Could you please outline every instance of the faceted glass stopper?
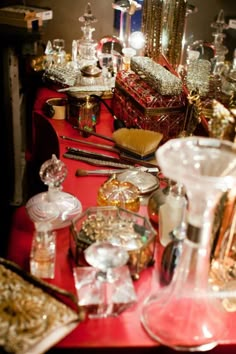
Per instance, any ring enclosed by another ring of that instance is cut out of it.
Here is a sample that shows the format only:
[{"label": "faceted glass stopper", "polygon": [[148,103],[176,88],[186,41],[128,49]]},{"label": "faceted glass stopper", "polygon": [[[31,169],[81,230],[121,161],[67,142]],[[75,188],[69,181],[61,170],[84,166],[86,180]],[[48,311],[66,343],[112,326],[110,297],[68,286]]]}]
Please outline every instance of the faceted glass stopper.
[{"label": "faceted glass stopper", "polygon": [[127,262],[129,257],[128,253],[124,248],[119,246],[113,245],[109,242],[104,241],[100,242],[96,242],[89,246],[85,251],[85,258],[88,263],[92,266],[105,272],[109,269],[119,267],[125,265]]},{"label": "faceted glass stopper", "polygon": [[135,291],[128,267],[125,265],[128,260],[128,254],[122,247],[114,246],[107,242],[95,242],[85,250],[85,259],[92,266],[84,267],[75,267],[73,270],[76,290],[77,292],[79,305],[86,309],[89,318],[103,318],[111,316],[117,316],[137,301],[137,297]]},{"label": "faceted glass stopper", "polygon": [[49,186],[49,188],[61,189],[61,185],[62,183],[65,179],[67,175],[67,169],[66,165],[53,154],[51,159],[44,162],[41,167],[40,170],[39,174],[41,179],[44,183],[44,184]]},{"label": "faceted glass stopper", "polygon": [[93,15],[91,7],[91,5],[88,1],[85,11],[86,12],[82,15],[84,16],[79,17],[79,21],[85,23],[85,25],[90,25],[88,24],[93,23],[97,21],[97,18]]}]

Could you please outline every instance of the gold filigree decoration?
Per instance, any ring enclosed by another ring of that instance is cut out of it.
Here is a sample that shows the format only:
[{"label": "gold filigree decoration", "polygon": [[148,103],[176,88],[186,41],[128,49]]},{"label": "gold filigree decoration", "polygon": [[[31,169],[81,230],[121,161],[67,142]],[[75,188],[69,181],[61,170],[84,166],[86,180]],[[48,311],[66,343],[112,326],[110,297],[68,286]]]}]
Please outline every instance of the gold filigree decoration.
[{"label": "gold filigree decoration", "polygon": [[[32,348],[39,343],[53,332],[65,325],[69,323],[78,321],[78,314],[70,308],[38,287],[30,283],[14,272],[0,264],[0,346],[6,353],[15,353],[19,354],[28,352]],[[37,353],[34,349],[32,352]]]},{"label": "gold filigree decoration", "polygon": [[223,104],[216,100],[212,100],[212,106],[213,110],[212,115],[208,123],[210,135],[212,137],[219,138],[217,139],[233,141],[235,140],[235,133],[236,123],[235,118],[233,115]]}]

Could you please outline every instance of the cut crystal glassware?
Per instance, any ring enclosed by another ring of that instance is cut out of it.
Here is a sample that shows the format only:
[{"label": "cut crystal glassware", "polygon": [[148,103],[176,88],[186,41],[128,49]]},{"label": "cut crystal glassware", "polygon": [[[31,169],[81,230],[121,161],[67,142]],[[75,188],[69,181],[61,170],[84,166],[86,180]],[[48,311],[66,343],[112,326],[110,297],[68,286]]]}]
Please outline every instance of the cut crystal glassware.
[{"label": "cut crystal glassware", "polygon": [[65,43],[64,39],[56,38],[57,39],[53,39],[53,42],[52,47],[53,45],[54,63],[56,64],[60,64],[58,65],[65,63],[66,59],[66,53],[64,49],[65,47]]},{"label": "cut crystal glassware", "polygon": [[94,243],[85,250],[85,260],[93,267],[80,267],[74,268],[74,273],[75,285],[78,296],[79,305],[85,307],[88,313],[89,318],[96,318],[112,316],[116,316],[133,304],[136,300],[136,296],[129,270],[126,264],[129,258],[128,252],[122,247],[114,245],[106,241],[99,241]]},{"label": "cut crystal glassware", "polygon": [[126,264],[128,260],[129,256],[127,251],[123,247],[114,245],[107,241],[103,241],[101,242],[95,242],[85,250],[85,258],[87,262],[92,266],[102,271],[106,275],[107,272],[112,269]]},{"label": "cut crystal glassware", "polygon": [[186,237],[183,242],[183,250],[172,280],[168,286],[156,289],[145,301],[142,309],[141,322],[148,333],[152,338],[165,345],[178,350],[194,351],[201,350],[209,350],[217,345],[220,340],[224,339],[225,333],[225,318],[226,312],[222,305],[219,292],[214,292],[210,287],[208,281],[210,261],[211,232],[213,222],[214,208],[222,193],[236,186],[236,160],[235,145],[229,142],[216,139],[200,137],[179,138],[170,140],[159,148],[156,155],[158,162],[165,176],[178,182],[185,186],[189,204],[188,208]]}]

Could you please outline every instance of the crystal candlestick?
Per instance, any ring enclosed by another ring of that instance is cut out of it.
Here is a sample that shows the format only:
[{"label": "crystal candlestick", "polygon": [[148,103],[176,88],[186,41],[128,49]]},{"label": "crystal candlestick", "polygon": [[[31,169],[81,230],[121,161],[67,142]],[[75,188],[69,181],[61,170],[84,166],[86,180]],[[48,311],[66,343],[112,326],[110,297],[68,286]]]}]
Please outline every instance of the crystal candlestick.
[{"label": "crystal candlestick", "polygon": [[175,180],[185,186],[189,204],[188,208],[186,237],[183,242],[183,250],[172,281],[168,286],[158,289],[145,300],[142,311],[141,320],[144,327],[152,338],[167,346],[180,350],[198,351],[209,350],[217,345],[219,341],[225,337],[225,312],[219,298],[219,294],[209,289],[208,282],[210,259],[211,233],[214,216],[214,208],[222,193],[236,185],[236,160],[235,145],[229,142],[210,138],[198,137],[190,137],[169,140],[157,150],[157,160],[165,176]]}]

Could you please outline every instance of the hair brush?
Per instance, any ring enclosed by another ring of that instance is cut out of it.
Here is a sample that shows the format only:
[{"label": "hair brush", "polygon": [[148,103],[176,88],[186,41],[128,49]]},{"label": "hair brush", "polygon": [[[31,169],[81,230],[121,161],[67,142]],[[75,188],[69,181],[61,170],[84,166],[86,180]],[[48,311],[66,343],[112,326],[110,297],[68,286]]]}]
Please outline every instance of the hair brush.
[{"label": "hair brush", "polygon": [[148,130],[131,128],[130,129],[126,128],[122,128],[112,133],[112,137],[115,142],[116,147],[125,153],[130,154],[137,157],[141,159],[147,159],[153,156],[163,136],[161,133]]},{"label": "hair brush", "polygon": [[144,160],[153,158],[156,150],[162,139],[163,135],[161,133],[148,130],[132,128],[121,128],[113,132],[112,137],[108,137],[98,133],[89,130],[89,135],[93,135],[114,143],[116,148],[124,154],[128,156],[132,156],[138,159]]}]

